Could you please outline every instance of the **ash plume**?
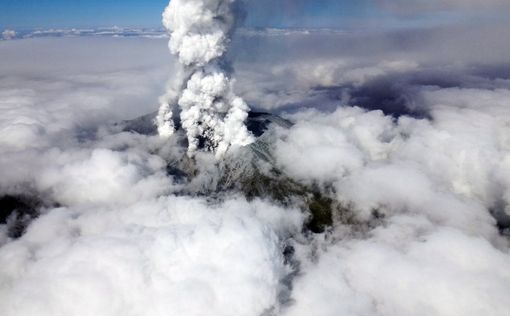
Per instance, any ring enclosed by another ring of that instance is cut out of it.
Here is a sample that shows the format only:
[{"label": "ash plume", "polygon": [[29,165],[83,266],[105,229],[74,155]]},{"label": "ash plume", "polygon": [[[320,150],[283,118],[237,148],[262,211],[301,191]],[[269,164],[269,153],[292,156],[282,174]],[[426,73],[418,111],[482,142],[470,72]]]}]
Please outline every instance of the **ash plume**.
[{"label": "ash plume", "polygon": [[[200,147],[213,152],[220,158],[233,145],[243,146],[253,142],[253,138],[244,124],[247,117],[249,108],[242,98],[236,96],[233,90],[233,81],[224,69],[222,58],[226,51],[237,22],[237,0],[172,0],[163,13],[163,24],[170,33],[169,49],[178,58],[181,68],[174,79],[170,84],[166,94],[160,100],[161,105],[156,121],[160,136],[169,137],[175,132],[174,116],[178,115],[182,126],[187,134],[188,144],[188,155],[192,156]],[[178,105],[178,113],[174,113]]]}]

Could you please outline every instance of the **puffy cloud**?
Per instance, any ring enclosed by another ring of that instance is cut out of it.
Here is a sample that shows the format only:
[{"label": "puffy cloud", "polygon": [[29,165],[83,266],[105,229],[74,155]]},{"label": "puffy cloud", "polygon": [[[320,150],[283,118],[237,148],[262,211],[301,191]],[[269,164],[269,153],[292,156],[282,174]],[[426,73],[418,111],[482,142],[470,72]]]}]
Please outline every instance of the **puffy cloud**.
[{"label": "puffy cloud", "polygon": [[[143,45],[156,61],[138,60],[140,39],[104,40],[103,44],[130,53],[93,56],[83,52],[92,44],[97,47],[99,39],[46,39],[37,41],[27,40],[0,47],[10,62],[1,66],[8,76],[0,78],[2,121],[0,190],[1,194],[35,194],[50,202],[47,207],[38,209],[39,217],[31,223],[21,238],[14,240],[8,236],[8,224],[0,224],[0,260],[5,269],[0,272],[0,298],[6,315],[26,315],[38,310],[43,316],[58,313],[84,314],[97,313],[108,315],[131,314],[160,315],[169,313],[231,315],[257,315],[280,308],[279,294],[287,289],[280,282],[292,272],[283,255],[286,239],[300,231],[305,215],[298,209],[284,208],[258,200],[250,202],[231,194],[222,202],[178,195],[182,188],[167,172],[168,158],[183,156],[177,139],[163,140],[158,137],[121,132],[109,123],[153,110],[154,90],[162,89],[159,77],[171,67],[162,67],[158,46]],[[15,53],[26,49],[38,44],[38,53],[48,61],[38,66],[27,62],[30,57]],[[61,45],[63,40],[70,46],[58,64],[55,43]],[[47,63],[57,65],[51,72]],[[77,57],[83,57],[80,64],[74,61]],[[236,300],[230,300],[234,288]],[[134,45],[130,51],[122,49]]]},{"label": "puffy cloud", "polygon": [[7,29],[2,32],[2,37],[4,40],[8,40],[12,39],[16,37],[16,31],[8,29]]},{"label": "puffy cloud", "polygon": [[[86,39],[34,39],[1,43],[0,50],[4,62],[0,66],[0,71],[5,75],[0,78],[0,106],[2,113],[0,123],[2,151],[30,147],[44,147],[49,145],[50,139],[63,138],[62,142],[70,139],[64,133],[75,133],[77,128],[84,130],[95,127],[99,124],[130,118],[152,111],[157,107],[157,94],[164,90],[163,81],[168,71],[172,69],[172,63],[164,63],[165,50],[162,41],[143,39],[125,39],[116,44],[116,40],[88,38]],[[99,45],[104,45],[104,51],[99,52],[93,48]],[[44,57],[45,63],[36,63],[30,62]],[[58,47],[65,44],[68,49],[62,50]],[[141,43],[147,47],[140,50]],[[145,56],[150,58],[139,58]]]},{"label": "puffy cloud", "polygon": [[[49,201],[16,241],[8,236],[8,224],[0,224],[0,300],[5,315],[53,314],[150,315],[174,314],[251,315],[368,315],[504,315],[507,310],[509,269],[508,239],[503,233],[510,203],[509,83],[507,69],[500,63],[507,50],[504,44],[486,46],[492,51],[486,58],[451,33],[443,35],[436,29],[430,33],[359,35],[321,33],[236,37],[233,44],[240,59],[236,64],[239,96],[262,108],[293,110],[285,115],[295,124],[289,129],[273,127],[256,146],[264,146],[275,163],[262,166],[341,204],[333,212],[334,224],[321,234],[303,233],[302,223],[309,214],[289,200],[286,206],[266,200],[245,201],[236,190],[213,193],[200,198],[228,168],[221,169],[212,155],[200,152],[192,159],[185,158],[185,135],[178,133],[168,139],[125,132],[107,123],[154,111],[154,96],[160,94],[169,71],[173,71],[178,86],[187,75],[186,70],[161,65],[167,58],[164,42],[139,39],[48,39],[1,42],[0,53],[9,62],[0,64],[0,130],[0,194],[36,194]],[[166,90],[193,113],[201,104],[221,108],[217,94],[236,100],[225,72],[202,68],[183,90]],[[228,152],[234,175],[245,174],[243,150]],[[243,53],[237,45],[258,42],[260,50],[274,53],[261,57]],[[175,161],[193,170],[189,181],[170,174]],[[423,115],[408,116],[402,106],[421,110]],[[491,32],[472,32],[476,40]],[[200,119],[215,118],[199,112]],[[389,111],[386,102],[400,111]],[[98,45],[105,48],[97,55]]]},{"label": "puffy cloud", "polygon": [[382,223],[359,240],[353,228],[341,225],[325,240],[318,239],[318,247],[311,250],[307,244],[298,246],[297,257],[301,258],[301,274],[294,281],[291,303],[285,313],[291,315],[305,315],[314,312],[324,315],[335,315],[341,312],[347,315],[406,315],[410,313],[428,315],[477,315],[481,313],[504,315],[507,309],[502,302],[508,299],[505,280],[510,276],[504,267],[510,265],[507,239],[499,235],[491,212],[502,205],[508,209],[507,181],[503,180],[508,160],[508,89],[489,90],[485,89],[422,87],[419,94],[431,113],[430,120],[403,116],[398,119],[385,116],[380,112],[346,107],[329,114],[309,111],[291,116],[297,122],[289,131],[280,131],[275,154],[283,168],[294,177],[333,184],[339,199],[350,205],[358,218],[370,221],[374,218]]},{"label": "puffy cloud", "polygon": [[[165,161],[157,156],[142,157],[131,153],[116,152],[105,149],[95,149],[88,153],[75,153],[52,151],[48,152],[48,157],[40,157],[45,161],[53,161],[54,165],[48,163],[46,167],[35,180],[38,190],[44,192],[49,191],[60,202],[73,205],[84,203],[110,203],[129,204],[165,193],[172,186],[165,174]],[[127,190],[131,193],[126,195]]]},{"label": "puffy cloud", "polygon": [[[33,223],[23,238],[0,249],[0,261],[2,265],[0,295],[4,315],[25,315],[36,311],[41,315],[67,314],[82,315],[97,313],[104,315],[154,315],[173,314],[200,315],[207,313],[218,315],[258,315],[277,306],[277,295],[280,290],[279,280],[288,273],[282,255],[282,240],[291,232],[298,228],[301,220],[300,212],[280,209],[259,201],[248,203],[241,199],[234,199],[216,206],[208,206],[204,200],[181,197],[167,197],[156,200],[137,202],[126,208],[102,208],[54,209]],[[237,298],[232,301],[232,290]]]},{"label": "puffy cloud", "polygon": [[[503,302],[508,298],[508,268],[510,263],[507,250],[499,250],[481,238],[469,236],[455,230],[439,229],[431,233],[421,234],[419,229],[412,229],[418,220],[402,217],[394,220],[388,226],[375,230],[373,239],[354,241],[350,240],[342,242],[322,253],[317,263],[309,262],[305,269],[307,273],[296,281],[293,293],[294,304],[287,309],[286,315],[307,315],[311,313],[318,313],[322,315],[337,315],[340,311],[345,315],[431,315],[477,315],[484,313],[495,315],[506,315],[506,308]],[[425,223],[428,228],[432,228],[433,223]]]},{"label": "puffy cloud", "polygon": [[373,210],[385,212],[416,212],[429,215],[436,221],[448,221],[449,225],[462,226],[467,229],[490,235],[493,223],[488,211],[504,198],[498,187],[507,188],[507,183],[494,178],[506,160],[508,148],[507,105],[507,90],[437,89],[424,88],[422,95],[430,110],[432,121],[402,116],[398,121],[377,111],[367,112],[359,108],[341,108],[330,114],[308,112],[294,116],[298,123],[288,131],[283,131],[275,150],[277,160],[292,176],[310,181],[324,181],[336,184],[338,193],[342,198],[354,202],[358,207],[362,217],[369,218]]}]

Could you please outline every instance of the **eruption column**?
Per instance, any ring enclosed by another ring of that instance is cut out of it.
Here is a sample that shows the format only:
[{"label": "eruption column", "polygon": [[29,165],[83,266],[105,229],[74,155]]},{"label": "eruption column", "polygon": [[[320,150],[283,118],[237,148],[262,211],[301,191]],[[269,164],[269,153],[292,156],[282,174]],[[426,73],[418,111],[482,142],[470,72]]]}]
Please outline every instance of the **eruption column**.
[{"label": "eruption column", "polygon": [[173,120],[175,105],[179,105],[181,126],[186,130],[189,145],[188,154],[193,155],[199,147],[203,146],[204,150],[214,151],[217,157],[221,157],[232,145],[246,145],[253,142],[253,137],[247,129],[244,123],[247,117],[249,108],[245,102],[233,92],[233,84],[224,68],[222,59],[226,51],[232,34],[236,26],[236,0],[172,0],[163,13],[163,22],[170,34],[169,49],[178,58],[181,68],[165,94],[160,100],[161,104],[157,119],[159,134],[163,136],[171,136],[175,130]]}]

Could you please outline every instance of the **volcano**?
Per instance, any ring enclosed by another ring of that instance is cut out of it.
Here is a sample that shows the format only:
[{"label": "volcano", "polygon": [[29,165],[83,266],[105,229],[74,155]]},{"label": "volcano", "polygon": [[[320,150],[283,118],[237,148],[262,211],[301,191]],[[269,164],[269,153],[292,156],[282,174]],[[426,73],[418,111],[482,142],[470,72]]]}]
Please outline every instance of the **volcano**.
[{"label": "volcano", "polygon": [[[258,199],[266,199],[283,206],[299,205],[303,212],[310,214],[304,230],[314,233],[321,233],[331,227],[335,219],[351,224],[356,224],[354,217],[348,207],[336,199],[333,188],[320,187],[315,184],[304,184],[288,175],[281,167],[277,165],[273,155],[274,143],[278,129],[287,129],[293,126],[292,122],[277,115],[265,112],[250,111],[245,123],[248,130],[257,138],[252,144],[229,151],[223,158],[205,166],[202,159],[199,163],[196,158],[190,158],[185,154],[178,158],[168,161],[167,170],[168,174],[181,184],[181,195],[202,196],[212,199],[222,200],[223,197],[240,192],[249,200]],[[119,131],[148,135],[157,135],[157,127],[154,123],[157,113],[153,112],[134,119],[121,122],[116,125]],[[180,139],[177,143],[181,146],[184,153],[187,146],[185,134],[179,123],[175,121],[176,133],[172,136]]]}]

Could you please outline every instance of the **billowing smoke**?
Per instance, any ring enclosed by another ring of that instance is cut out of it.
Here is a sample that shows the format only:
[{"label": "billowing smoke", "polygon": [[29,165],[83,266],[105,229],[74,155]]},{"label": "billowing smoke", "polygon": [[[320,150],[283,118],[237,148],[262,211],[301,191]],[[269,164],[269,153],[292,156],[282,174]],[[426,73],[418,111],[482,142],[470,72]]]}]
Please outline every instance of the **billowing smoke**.
[{"label": "billowing smoke", "polygon": [[214,151],[217,157],[222,156],[230,146],[236,145],[244,146],[254,141],[244,124],[247,117],[248,105],[233,92],[233,82],[224,69],[222,58],[226,52],[230,37],[237,23],[236,14],[236,0],[172,0],[164,12],[163,17],[164,25],[170,33],[169,49],[177,57],[183,68],[171,84],[166,95],[161,100],[161,105],[157,119],[159,134],[163,136],[171,136],[175,130],[174,118],[175,104],[179,106],[178,112],[182,126],[186,131],[189,145],[187,154],[192,155],[200,146],[209,151]]}]

